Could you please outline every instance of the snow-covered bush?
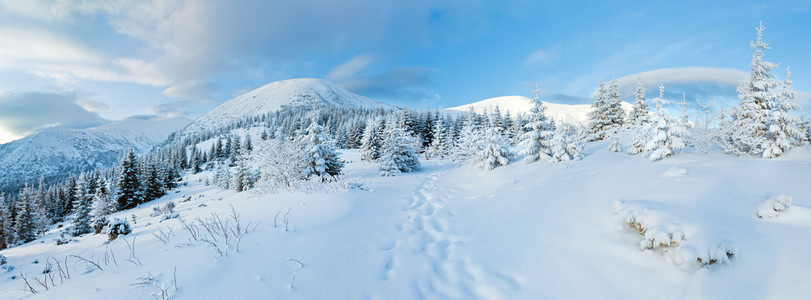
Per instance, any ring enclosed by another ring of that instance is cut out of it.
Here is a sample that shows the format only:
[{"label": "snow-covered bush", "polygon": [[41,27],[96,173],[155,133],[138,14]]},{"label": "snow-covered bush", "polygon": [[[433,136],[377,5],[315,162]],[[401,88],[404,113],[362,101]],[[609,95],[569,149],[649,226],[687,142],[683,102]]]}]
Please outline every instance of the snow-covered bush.
[{"label": "snow-covered bush", "polygon": [[781,195],[776,195],[769,198],[760,203],[757,207],[756,214],[758,218],[773,218],[778,216],[786,210],[791,207],[792,201],[792,197],[784,194],[779,194]]},{"label": "snow-covered bush", "polygon": [[709,236],[691,222],[685,222],[685,217],[674,214],[667,208],[655,202],[649,201],[616,201],[613,206],[614,213],[618,215],[624,224],[642,236],[639,245],[640,249],[660,251],[667,259],[677,265],[688,264],[696,264],[700,266],[710,265],[718,263],[728,264],[739,250],[735,243],[715,237]]},{"label": "snow-covered bush", "polygon": [[116,218],[109,224],[107,231],[106,232],[110,241],[114,240],[120,235],[126,235],[132,232],[129,222],[128,221]]},{"label": "snow-covered bush", "polygon": [[92,226],[95,234],[99,234],[103,232],[105,228],[109,225],[109,221],[110,220],[105,217],[102,217],[98,218],[94,221]]},{"label": "snow-covered bush", "polygon": [[0,265],[4,265],[8,263],[7,259],[4,255],[0,255]]},{"label": "snow-covered bush", "polygon": [[168,201],[165,205],[161,206],[157,206],[153,207],[153,210],[150,216],[155,217],[161,216],[161,221],[180,217],[179,216],[178,212],[174,212],[175,204],[173,201]]}]

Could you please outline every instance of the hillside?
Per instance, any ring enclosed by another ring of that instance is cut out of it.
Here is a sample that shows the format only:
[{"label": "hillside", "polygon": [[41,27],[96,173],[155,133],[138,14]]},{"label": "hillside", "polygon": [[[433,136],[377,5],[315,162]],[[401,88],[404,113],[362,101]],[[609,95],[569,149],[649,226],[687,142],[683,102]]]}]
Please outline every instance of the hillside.
[{"label": "hillside", "polygon": [[227,101],[195,120],[180,132],[180,136],[203,132],[225,126],[247,117],[258,116],[277,111],[285,107],[335,107],[358,108],[394,108],[387,104],[352,93],[326,80],[309,78],[292,79],[273,82]]},{"label": "hillside", "polygon": [[34,183],[41,177],[63,176],[81,170],[107,167],[117,162],[121,154],[131,148],[138,153],[145,153],[164,140],[173,132],[182,128],[188,124],[190,120],[183,118],[169,118],[161,120],[146,120],[128,119],[86,129],[52,128],[46,129],[26,137],[0,146],[0,190],[7,188],[19,188],[19,184],[26,182]]},{"label": "hillside", "polygon": [[[491,98],[476,102],[446,109],[453,111],[468,111],[471,106],[475,111],[480,113],[485,110],[492,111],[496,106],[504,113],[508,111],[512,114],[528,113],[531,106],[531,99],[523,96],[506,96],[502,97]],[[546,102],[542,102],[546,109],[546,114],[557,122],[576,124],[586,124],[588,120],[587,114],[591,111],[591,104],[561,104]],[[622,102],[622,106],[626,113],[630,112],[632,108],[631,104],[626,102]]]},{"label": "hillside", "polygon": [[[441,160],[424,161],[420,171],[395,177],[378,177],[375,165],[360,161],[358,151],[345,150],[346,172],[363,184],[363,189],[266,194],[225,190],[203,184],[213,171],[187,176],[180,190],[139,208],[110,215],[131,220],[135,216],[134,232],[108,244],[104,235],[88,235],[56,247],[57,231],[33,242],[1,251],[14,269],[0,273],[0,298],[55,299],[81,295],[81,299],[146,299],[164,290],[180,299],[224,298],[261,299],[271,295],[278,299],[608,299],[802,299],[811,292],[809,269],[811,264],[802,245],[810,245],[811,188],[796,181],[811,165],[811,151],[802,148],[776,160],[752,160],[717,154],[709,156],[686,153],[655,164],[642,157],[604,151],[606,142],[590,144],[583,162],[515,164],[487,172]],[[252,229],[223,257],[211,247],[194,240],[179,220],[191,223],[217,215],[230,221],[231,205],[242,223]],[[681,245],[651,250],[639,248],[644,238],[625,224],[623,211],[634,210],[647,226],[683,232]],[[781,215],[759,220],[755,213],[760,202],[776,193],[794,196],[793,205]],[[55,257],[71,275],[46,289],[33,280],[44,278],[43,269],[56,269]],[[736,251],[729,262],[702,266],[694,257],[710,255],[719,245]],[[161,221],[162,216],[149,216],[153,209],[170,201],[176,202],[179,218]],[[18,274],[24,274],[38,292],[33,296],[23,291],[24,282]],[[99,268],[77,258],[94,259]]]}]

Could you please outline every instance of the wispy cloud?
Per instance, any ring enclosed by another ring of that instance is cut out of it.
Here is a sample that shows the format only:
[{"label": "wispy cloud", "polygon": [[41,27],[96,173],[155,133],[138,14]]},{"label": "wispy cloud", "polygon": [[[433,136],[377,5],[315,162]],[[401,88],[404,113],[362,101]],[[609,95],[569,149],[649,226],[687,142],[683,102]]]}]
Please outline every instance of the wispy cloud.
[{"label": "wispy cloud", "polygon": [[334,81],[339,81],[347,79],[356,76],[358,72],[366,68],[376,60],[375,56],[362,54],[354,57],[348,61],[336,67],[329,72],[324,78]]},{"label": "wispy cloud", "polygon": [[9,93],[0,95],[0,128],[6,132],[6,136],[0,136],[0,142],[7,142],[11,139],[23,136],[44,128],[51,127],[85,128],[100,125],[107,122],[97,114],[87,110],[77,103],[78,99],[75,94],[43,93],[25,93],[19,94]]}]

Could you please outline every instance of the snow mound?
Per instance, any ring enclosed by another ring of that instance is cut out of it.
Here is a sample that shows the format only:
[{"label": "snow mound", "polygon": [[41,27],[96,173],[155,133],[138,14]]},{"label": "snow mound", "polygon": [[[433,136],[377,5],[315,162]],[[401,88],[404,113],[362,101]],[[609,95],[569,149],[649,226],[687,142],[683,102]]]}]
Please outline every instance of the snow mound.
[{"label": "snow mound", "polygon": [[[448,108],[447,110],[454,111],[465,112],[472,107],[476,112],[481,113],[486,110],[491,112],[496,106],[503,112],[509,111],[512,115],[521,114],[527,114],[531,107],[531,99],[523,96],[504,96],[502,97],[491,98],[469,104]],[[591,110],[591,104],[562,104],[546,102],[542,102],[546,109],[546,115],[558,123],[575,124],[586,124],[588,121],[588,114]],[[632,111],[632,104],[625,102],[621,102],[622,107],[626,113]]]},{"label": "snow mound", "polygon": [[664,177],[678,177],[687,175],[687,169],[678,167],[671,167],[671,168],[661,174]]},{"label": "snow mound", "polygon": [[777,217],[782,214],[786,210],[791,207],[792,201],[792,197],[784,194],[780,194],[771,197],[767,199],[760,203],[757,207],[756,213],[757,217],[761,219],[768,218],[773,218]]},{"label": "snow mound", "polygon": [[732,242],[706,235],[701,229],[690,222],[684,222],[684,217],[674,213],[675,210],[669,209],[655,202],[649,201],[628,201],[620,200],[613,203],[613,210],[621,219],[624,224],[638,233],[643,237],[639,244],[641,250],[659,250],[668,260],[677,265],[689,265],[693,264],[703,266],[720,263],[729,264],[734,255],[739,252],[737,246]]}]

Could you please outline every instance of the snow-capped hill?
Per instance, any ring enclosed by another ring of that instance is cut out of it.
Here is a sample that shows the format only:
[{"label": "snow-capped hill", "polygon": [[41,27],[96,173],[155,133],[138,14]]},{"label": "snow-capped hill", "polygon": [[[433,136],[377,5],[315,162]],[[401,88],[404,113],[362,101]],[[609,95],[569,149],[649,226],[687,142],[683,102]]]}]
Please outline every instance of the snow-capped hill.
[{"label": "snow-capped hill", "polygon": [[227,101],[199,118],[182,131],[184,135],[208,130],[228,125],[238,120],[248,117],[262,115],[273,112],[286,107],[324,107],[373,108],[393,108],[393,106],[365,97],[352,93],[326,80],[311,78],[304,78],[300,79],[291,79],[273,82]]},{"label": "snow-capped hill", "polygon": [[[490,111],[497,106],[503,113],[509,111],[511,114],[528,113],[531,106],[531,99],[523,96],[505,96],[487,99],[478,102],[450,108],[446,110],[457,111],[468,111],[471,106],[477,112]],[[546,102],[542,102],[546,109],[546,114],[558,123],[581,124],[586,124],[588,121],[588,114],[591,110],[591,104],[561,104]],[[632,111],[632,104],[626,102],[622,102],[622,106],[626,113]]]},{"label": "snow-capped hill", "polygon": [[109,166],[117,162],[121,154],[131,148],[140,154],[150,150],[156,145],[164,140],[173,132],[185,127],[191,121],[185,118],[177,117],[158,120],[148,120],[128,119],[86,129],[54,128],[46,129],[23,138],[0,146],[0,190],[13,189],[25,182],[34,182],[40,177],[50,178],[63,176],[78,171],[96,167],[101,168]]}]

